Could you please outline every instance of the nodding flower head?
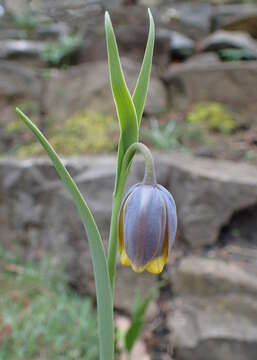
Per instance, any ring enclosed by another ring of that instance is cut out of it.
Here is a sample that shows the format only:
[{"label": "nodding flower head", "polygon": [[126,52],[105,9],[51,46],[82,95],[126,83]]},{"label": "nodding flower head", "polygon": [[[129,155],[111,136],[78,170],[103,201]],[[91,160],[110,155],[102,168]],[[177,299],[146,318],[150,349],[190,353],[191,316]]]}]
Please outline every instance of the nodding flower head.
[{"label": "nodding flower head", "polygon": [[154,274],[159,274],[162,270],[167,261],[172,248],[176,232],[177,223],[176,206],[172,195],[162,186],[153,181],[145,181],[131,187],[125,196],[121,205],[118,222],[120,260],[123,265],[131,266],[134,271],[139,272],[147,271]]}]

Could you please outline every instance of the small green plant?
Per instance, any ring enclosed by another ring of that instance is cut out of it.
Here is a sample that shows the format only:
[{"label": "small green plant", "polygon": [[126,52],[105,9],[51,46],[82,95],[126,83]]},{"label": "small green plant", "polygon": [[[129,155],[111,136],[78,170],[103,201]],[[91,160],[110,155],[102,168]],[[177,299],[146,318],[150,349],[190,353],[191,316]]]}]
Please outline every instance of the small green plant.
[{"label": "small green plant", "polygon": [[14,26],[18,29],[21,29],[26,31],[30,31],[34,30],[37,26],[38,22],[36,17],[32,15],[28,14],[26,15],[17,15],[13,17]]},{"label": "small green plant", "polygon": [[67,280],[60,266],[55,265],[50,259],[45,260],[39,267],[28,263],[26,264],[3,251],[0,251],[0,286],[1,290],[0,305],[0,359],[10,359],[14,360],[23,359],[34,359],[42,357],[46,359],[59,360],[82,359],[97,360],[99,356],[97,342],[97,325],[96,316],[89,299],[80,297],[69,289],[66,283]]},{"label": "small green plant", "polygon": [[46,62],[48,65],[53,66],[70,65],[72,57],[80,49],[83,44],[83,38],[82,34],[73,34],[75,35],[70,35],[62,37],[59,41],[53,42],[51,43],[42,51],[41,56],[42,60]]},{"label": "small green plant", "polygon": [[179,150],[185,150],[195,145],[204,144],[207,140],[207,136],[206,132],[202,128],[197,125],[189,124],[182,121],[178,121],[174,120],[170,121],[165,124],[160,124],[156,119],[152,119],[150,123],[149,129],[145,129],[144,134],[147,139],[149,139],[153,146],[159,149],[166,150],[174,149]]},{"label": "small green plant", "polygon": [[151,119],[150,125],[149,129],[145,129],[144,134],[151,142],[155,147],[166,150],[169,149],[173,149],[178,148],[180,144],[178,140],[174,135],[175,130],[176,126],[176,122],[174,121],[170,121],[166,124],[160,125],[158,121],[155,119]]},{"label": "small green plant", "polygon": [[219,57],[224,61],[244,61],[257,60],[257,52],[252,51],[247,49],[223,49],[218,51]]},{"label": "small green plant", "polygon": [[208,102],[204,103],[199,103],[194,106],[192,110],[188,113],[187,118],[188,123],[192,124],[196,124],[204,127],[209,130],[219,132],[225,134],[229,134],[236,129],[236,121],[232,113],[225,108],[222,104],[215,102]]}]

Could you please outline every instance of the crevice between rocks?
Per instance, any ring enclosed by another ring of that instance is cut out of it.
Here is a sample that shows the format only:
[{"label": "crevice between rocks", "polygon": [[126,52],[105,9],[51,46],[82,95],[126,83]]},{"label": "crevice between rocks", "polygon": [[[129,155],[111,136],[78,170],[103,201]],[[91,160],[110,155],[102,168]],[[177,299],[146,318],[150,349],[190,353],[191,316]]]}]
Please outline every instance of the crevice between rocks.
[{"label": "crevice between rocks", "polygon": [[231,244],[241,245],[249,247],[257,248],[257,204],[235,211],[230,218],[229,222],[221,228],[217,243],[218,247],[224,247]]}]

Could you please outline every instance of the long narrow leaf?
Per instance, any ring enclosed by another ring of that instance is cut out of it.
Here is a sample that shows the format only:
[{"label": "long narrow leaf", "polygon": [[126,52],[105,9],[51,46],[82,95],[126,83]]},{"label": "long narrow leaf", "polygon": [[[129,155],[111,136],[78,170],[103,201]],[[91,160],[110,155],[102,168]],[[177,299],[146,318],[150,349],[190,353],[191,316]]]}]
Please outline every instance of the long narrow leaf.
[{"label": "long narrow leaf", "polygon": [[119,120],[121,133],[120,138],[118,158],[118,164],[116,182],[117,185],[120,174],[122,160],[126,151],[130,145],[138,140],[138,123],[136,111],[129,91],[126,84],[121,65],[115,36],[109,14],[106,11],[105,18],[105,24],[108,58],[110,78],[113,95]]},{"label": "long narrow leaf", "polygon": [[109,276],[108,271],[107,264],[101,237],[92,215],[77,186],[54,150],[40,131],[22,111],[17,108],[16,110],[18,115],[34,134],[45,150],[52,161],[59,175],[69,191],[78,210],[82,219],[88,239],[93,262],[95,280],[98,310],[98,317],[100,353],[100,360],[114,360],[114,345],[113,322],[113,303]]},{"label": "long narrow leaf", "polygon": [[139,337],[144,325],[144,317],[149,304],[154,294],[154,289],[149,292],[149,294],[142,300],[138,297],[136,305],[133,311],[131,324],[125,336],[125,346],[127,351],[130,353],[136,341]]},{"label": "long narrow leaf", "polygon": [[154,47],[155,29],[153,18],[150,9],[148,9],[149,19],[150,23],[148,39],[145,52],[143,61],[138,79],[136,85],[133,95],[133,101],[137,114],[138,122],[139,127],[141,122],[141,121],[145,103],[147,95],[148,89],[151,70],[152,64],[153,51]]}]

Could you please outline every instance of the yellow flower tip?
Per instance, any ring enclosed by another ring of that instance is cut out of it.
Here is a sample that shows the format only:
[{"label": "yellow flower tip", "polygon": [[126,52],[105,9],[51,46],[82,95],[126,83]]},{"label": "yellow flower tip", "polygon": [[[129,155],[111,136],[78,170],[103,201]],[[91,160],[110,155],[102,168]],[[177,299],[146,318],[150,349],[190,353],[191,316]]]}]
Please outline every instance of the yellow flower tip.
[{"label": "yellow flower tip", "polygon": [[150,261],[146,266],[146,271],[147,271],[153,274],[160,274],[163,270],[164,266],[166,262],[163,256],[162,256]]},{"label": "yellow flower tip", "polygon": [[126,266],[130,266],[131,264],[131,262],[124,250],[121,251],[120,261],[122,265]]},{"label": "yellow flower tip", "polygon": [[142,273],[145,269],[145,266],[138,266],[132,263],[131,264],[131,268],[132,268],[134,272],[138,273]]},{"label": "yellow flower tip", "polygon": [[152,260],[144,266],[140,266],[133,264],[129,258],[128,257],[124,250],[121,252],[120,261],[123,266],[131,266],[132,270],[137,273],[141,273],[145,271],[145,270],[153,274],[159,274],[162,272],[167,259],[163,256]]}]

